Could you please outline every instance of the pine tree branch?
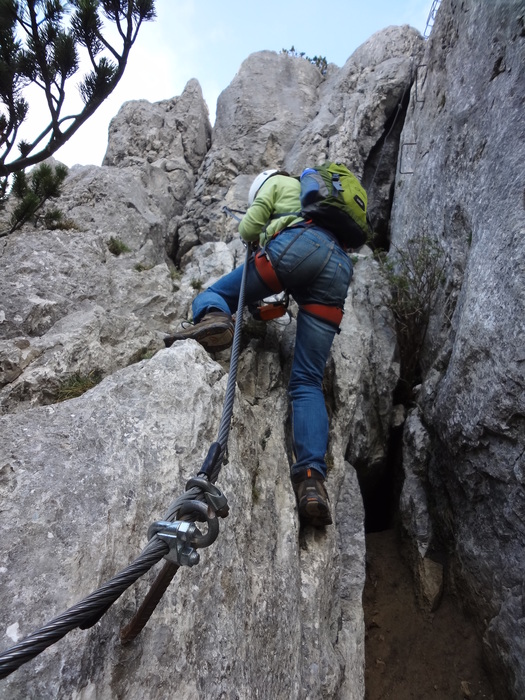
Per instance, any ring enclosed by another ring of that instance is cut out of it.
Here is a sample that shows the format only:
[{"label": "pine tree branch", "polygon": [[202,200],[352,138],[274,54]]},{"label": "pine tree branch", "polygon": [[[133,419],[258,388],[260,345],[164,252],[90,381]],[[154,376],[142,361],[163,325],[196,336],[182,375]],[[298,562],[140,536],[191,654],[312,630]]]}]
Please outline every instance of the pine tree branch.
[{"label": "pine tree branch", "polygon": [[[36,0],[17,2],[13,0],[0,0],[0,13],[9,20],[2,28],[2,44],[10,45],[16,57],[15,64],[4,52],[3,45],[0,57],[0,67],[15,65],[10,89],[0,89],[0,177],[5,177],[38,163],[54,154],[93,114],[114,89],[124,74],[131,49],[135,42],[142,23],[155,18],[154,0],[70,0],[75,9],[69,33],[63,30],[64,12],[61,3],[41,3]],[[32,142],[19,143],[20,155],[9,163],[5,162],[16,144],[20,126],[27,115],[27,102],[16,98],[16,92],[29,84],[37,85],[44,93],[48,109],[50,122]],[[67,82],[78,70],[77,44],[86,48],[93,70],[84,79],[80,86],[85,108],[76,114],[60,115],[65,103]],[[104,36],[100,11],[116,24],[122,43],[120,51],[110,44]],[[25,36],[25,48],[14,43],[16,25],[22,30]],[[114,58],[114,64],[103,56],[98,58],[103,50]],[[6,115],[2,114],[2,104]]]}]

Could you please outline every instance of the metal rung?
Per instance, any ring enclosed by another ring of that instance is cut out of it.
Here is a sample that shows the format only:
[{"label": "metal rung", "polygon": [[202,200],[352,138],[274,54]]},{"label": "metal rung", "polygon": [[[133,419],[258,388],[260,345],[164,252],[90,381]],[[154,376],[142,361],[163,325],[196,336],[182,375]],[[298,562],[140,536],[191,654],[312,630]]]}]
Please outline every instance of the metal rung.
[{"label": "metal rung", "polygon": [[430,10],[425,29],[423,34],[424,38],[428,38],[433,27],[434,22],[441,0],[433,0],[433,2]]}]

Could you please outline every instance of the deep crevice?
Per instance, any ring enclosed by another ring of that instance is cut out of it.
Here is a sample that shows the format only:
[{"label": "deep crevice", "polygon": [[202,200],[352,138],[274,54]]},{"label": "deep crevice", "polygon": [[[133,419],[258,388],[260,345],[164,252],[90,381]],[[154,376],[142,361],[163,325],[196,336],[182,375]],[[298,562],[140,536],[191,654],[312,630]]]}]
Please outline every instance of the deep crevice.
[{"label": "deep crevice", "polygon": [[[407,88],[398,103],[386,120],[383,129],[383,133],[375,145],[371,149],[363,169],[362,183],[367,191],[369,203],[369,215],[374,233],[373,247],[388,250],[389,246],[389,224],[394,195],[394,189],[395,179],[392,174],[392,169],[396,167],[399,151],[401,134],[404,124],[410,100],[410,89]],[[379,209],[374,206],[374,202],[384,200],[379,191],[389,183],[388,200]]]},{"label": "deep crevice", "polygon": [[403,480],[402,452],[403,425],[391,430],[385,462],[372,470],[368,464],[357,470],[365,511],[366,555],[366,579],[363,594],[363,605],[365,624],[365,700],[381,700],[388,698],[431,697],[435,700],[449,700],[453,697],[497,700],[483,661],[482,643],[474,623],[445,579],[444,591],[436,609],[429,611],[419,600],[413,571],[406,558],[406,550],[399,533],[399,503]]},{"label": "deep crevice", "polygon": [[386,459],[372,470],[369,465],[357,466],[356,470],[363,500],[365,515],[365,534],[391,529],[395,524],[403,480],[402,461],[402,438],[403,428],[399,427],[392,430],[389,437]]}]

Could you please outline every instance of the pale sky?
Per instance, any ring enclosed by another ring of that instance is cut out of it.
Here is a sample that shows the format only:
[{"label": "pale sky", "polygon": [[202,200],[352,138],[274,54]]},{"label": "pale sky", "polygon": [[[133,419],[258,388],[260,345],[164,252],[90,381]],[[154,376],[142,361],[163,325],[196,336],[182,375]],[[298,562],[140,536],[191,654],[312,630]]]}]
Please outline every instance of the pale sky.
[{"label": "pale sky", "polygon": [[[109,123],[126,100],[142,99],[154,102],[180,95],[189,79],[195,78],[200,82],[213,124],[217,97],[229,84],[245,59],[253,52],[266,49],[278,52],[293,47],[311,57],[318,55],[341,67],[355,50],[374,33],[391,25],[409,24],[424,33],[434,0],[342,0],[322,3],[317,0],[265,0],[253,3],[235,0],[156,0],[157,19],[143,25],[131,53],[125,73],[118,86],[97,111],[54,156],[70,167],[76,163],[101,165],[106,150]],[[70,92],[76,93],[77,77],[71,81]]]}]

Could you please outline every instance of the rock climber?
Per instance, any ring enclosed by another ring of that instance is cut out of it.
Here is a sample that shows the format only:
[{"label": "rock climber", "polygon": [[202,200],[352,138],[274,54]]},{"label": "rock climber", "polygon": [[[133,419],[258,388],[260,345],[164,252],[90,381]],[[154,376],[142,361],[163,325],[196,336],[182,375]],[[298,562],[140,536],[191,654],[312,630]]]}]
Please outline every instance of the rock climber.
[{"label": "rock climber", "polygon": [[[239,224],[239,233],[246,242],[258,242],[256,253],[250,258],[246,275],[245,301],[248,305],[286,289],[299,305],[293,361],[288,389],[292,414],[294,462],[291,468],[291,480],[296,497],[300,522],[320,528],[332,523],[329,499],[325,486],[327,471],[325,459],[328,442],[329,423],[322,388],[322,381],[331,346],[342,319],[344,303],[352,276],[352,263],[344,248],[332,233],[305,221],[300,215],[300,182],[283,171],[268,169],[254,179],[249,192],[249,208]],[[237,308],[243,270],[241,265],[196,296],[192,305],[194,324],[164,339],[167,348],[176,340],[195,339],[210,351],[223,350],[232,344],[234,329],[232,315]]]}]

